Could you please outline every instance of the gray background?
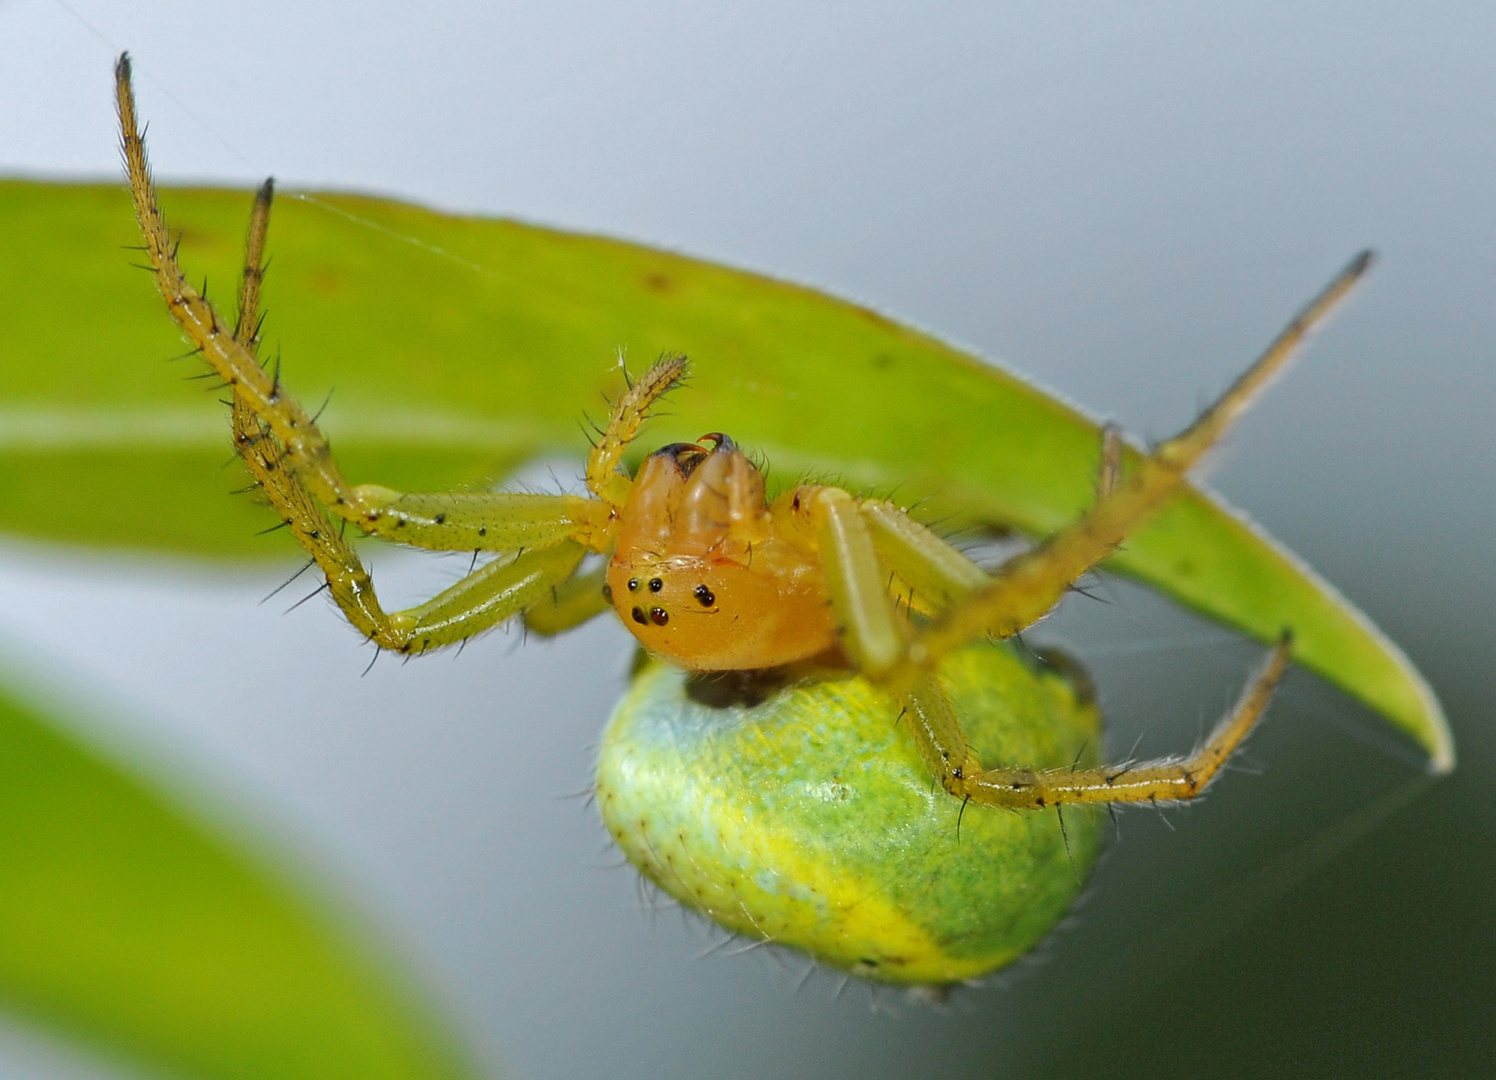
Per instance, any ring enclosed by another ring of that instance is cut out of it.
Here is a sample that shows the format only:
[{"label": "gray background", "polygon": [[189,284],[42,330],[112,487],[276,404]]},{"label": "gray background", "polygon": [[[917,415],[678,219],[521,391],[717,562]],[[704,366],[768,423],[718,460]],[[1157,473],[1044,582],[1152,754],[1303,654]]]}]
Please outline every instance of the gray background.
[{"label": "gray background", "polygon": [[[1352,252],[1370,243],[1385,257],[1359,299],[1231,439],[1212,480],[1370,613],[1427,673],[1451,714],[1463,761],[1452,779],[1421,785],[1414,755],[1362,711],[1306,675],[1295,675],[1239,768],[1200,807],[1130,814],[1072,923],[1012,973],[937,1010],[812,972],[798,958],[717,948],[719,934],[640,893],[576,791],[588,783],[590,745],[620,685],[628,638],[602,622],[558,642],[525,647],[494,634],[463,653],[359,676],[366,657],[327,609],[256,606],[278,573],[90,559],[12,545],[0,550],[0,632],[7,655],[41,691],[71,701],[80,727],[191,793],[206,813],[254,821],[265,846],[300,865],[417,969],[483,1061],[513,1077],[770,1077],[1203,1075],[1475,1075],[1496,1062],[1496,829],[1493,818],[1491,567],[1496,246],[1496,9],[1487,3],[1010,4],[336,4],[0,1],[0,172],[42,176],[116,175],[109,67],[115,49],[130,48],[161,178],[360,189],[641,240],[828,287],[1011,364],[1146,437],[1180,427]],[[1259,651],[1118,583],[1108,605],[1075,601],[1044,630],[1086,656],[1114,722],[1113,753],[1182,749],[1231,699]],[[118,1075],[89,1055],[14,1026],[0,1037],[0,1073],[43,1078]],[[378,552],[381,580],[411,599],[458,572]]]}]

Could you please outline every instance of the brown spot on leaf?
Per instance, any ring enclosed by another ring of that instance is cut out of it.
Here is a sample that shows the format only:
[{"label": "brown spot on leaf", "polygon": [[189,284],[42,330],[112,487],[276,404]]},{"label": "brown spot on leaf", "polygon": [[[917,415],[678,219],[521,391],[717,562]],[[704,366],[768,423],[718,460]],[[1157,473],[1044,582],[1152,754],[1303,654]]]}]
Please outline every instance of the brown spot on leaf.
[{"label": "brown spot on leaf", "polygon": [[676,290],[676,282],[670,275],[658,270],[652,270],[645,273],[641,279],[641,283],[647,291],[659,293],[669,293]]},{"label": "brown spot on leaf", "polygon": [[315,292],[325,295],[330,295],[338,293],[344,290],[348,283],[346,276],[339,270],[329,265],[323,265],[313,270],[309,277],[309,284]]}]

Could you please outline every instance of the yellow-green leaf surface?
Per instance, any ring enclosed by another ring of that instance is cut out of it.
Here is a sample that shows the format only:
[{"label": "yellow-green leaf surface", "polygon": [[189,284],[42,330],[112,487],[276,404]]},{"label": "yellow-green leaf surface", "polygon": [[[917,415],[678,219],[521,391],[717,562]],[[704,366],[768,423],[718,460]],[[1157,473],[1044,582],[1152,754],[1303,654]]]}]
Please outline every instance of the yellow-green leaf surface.
[{"label": "yellow-green leaf surface", "polygon": [[[811,473],[913,501],[930,495],[932,514],[1041,535],[1066,523],[1092,499],[1099,441],[1096,423],[1023,381],[872,312],[797,286],[622,242],[485,219],[452,217],[388,200],[327,195],[278,201],[270,233],[271,270],[265,296],[269,350],[283,346],[285,383],[312,407],[335,390],[323,421],[351,479],[419,489],[491,482],[525,457],[585,450],[579,417],[606,409],[599,396],[622,386],[613,361],[621,348],[638,368],[666,349],[690,354],[694,377],[647,436],[652,445],[721,429],[765,455],[781,479]],[[252,535],[271,521],[247,500],[226,497],[241,474],[219,468],[230,455],[222,406],[182,377],[200,372],[198,360],[165,361],[183,349],[148,274],[127,268],[138,236],[122,187],[0,182],[0,364],[0,527],[34,537],[223,555],[286,550]],[[1344,599],[1211,494],[1190,490],[1131,540],[1111,565],[1264,642],[1293,627],[1296,660],[1363,699],[1424,746],[1438,769],[1452,765],[1453,747],[1436,699],[1405,657]],[[190,276],[231,309],[249,200],[243,192],[193,189],[162,192],[168,220],[183,233],[181,258]]]},{"label": "yellow-green leaf surface", "polygon": [[177,1076],[309,1080],[444,1080],[472,1076],[428,1017],[399,995],[377,963],[284,883],[142,784],[68,738],[30,708],[0,695],[0,1005],[81,1037],[87,1043]]}]

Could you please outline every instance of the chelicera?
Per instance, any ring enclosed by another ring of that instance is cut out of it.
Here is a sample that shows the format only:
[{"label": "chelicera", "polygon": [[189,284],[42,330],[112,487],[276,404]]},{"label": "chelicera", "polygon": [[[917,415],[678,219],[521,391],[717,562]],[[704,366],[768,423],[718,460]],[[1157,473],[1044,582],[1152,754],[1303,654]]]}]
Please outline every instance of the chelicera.
[{"label": "chelicera", "polygon": [[[726,434],[658,449],[629,477],[622,459],[661,397],[682,381],[686,359],[667,356],[630,384],[586,461],[586,496],[488,493],[409,493],[345,480],[315,422],[256,357],[257,300],[272,186],[262,187],[252,213],[237,323],[231,327],[184,278],[157,204],[135,118],[127,57],[115,71],[125,153],[144,243],[172,316],[233,393],[233,437],[256,482],[325,575],[328,591],[351,623],[378,647],[410,655],[458,642],[516,616],[538,633],[554,634],[611,609],[649,652],[692,671],[745,671],[800,666],[858,673],[894,697],[929,769],[951,795],[978,803],[1037,809],[1066,803],[1188,799],[1200,793],[1259,718],[1290,658],[1288,630],[1232,713],[1192,757],[1137,765],[1044,772],[977,761],[935,675],[941,659],[976,639],[1011,636],[1046,614],[1079,577],[1103,559],[1169,500],[1193,466],[1368,268],[1370,254],[1359,256],[1283,331],[1256,363],[1185,431],[1128,463],[1114,434],[1101,440],[1097,500],[1077,521],[989,573],[889,500],[859,497],[831,485],[801,484],[767,500],[763,473]],[[497,552],[499,556],[418,608],[386,613],[355,551],[341,536],[340,525],[426,549]],[[582,570],[589,552],[606,557],[602,571]]]}]

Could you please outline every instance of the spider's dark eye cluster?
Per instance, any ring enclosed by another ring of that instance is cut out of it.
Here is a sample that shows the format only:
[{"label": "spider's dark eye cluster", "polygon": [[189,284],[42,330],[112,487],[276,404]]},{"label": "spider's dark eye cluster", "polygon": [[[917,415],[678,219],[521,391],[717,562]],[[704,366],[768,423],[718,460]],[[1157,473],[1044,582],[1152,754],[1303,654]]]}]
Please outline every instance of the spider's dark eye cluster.
[{"label": "spider's dark eye cluster", "polygon": [[669,620],[668,612],[660,607],[652,607],[647,614],[641,606],[633,606],[631,616],[634,622],[641,625],[665,626]]},{"label": "spider's dark eye cluster", "polygon": [[[665,626],[669,620],[669,613],[664,607],[654,606],[647,609],[640,605],[634,605],[631,610],[630,615],[634,622],[641,625]],[[665,585],[661,578],[656,577],[648,580],[645,584],[650,593],[660,593]],[[637,578],[630,578],[626,584],[630,592],[638,592],[642,582]]]},{"label": "spider's dark eye cluster", "polygon": [[693,595],[703,607],[711,607],[715,602],[715,597],[711,590],[704,584],[698,584],[693,591]]}]

